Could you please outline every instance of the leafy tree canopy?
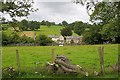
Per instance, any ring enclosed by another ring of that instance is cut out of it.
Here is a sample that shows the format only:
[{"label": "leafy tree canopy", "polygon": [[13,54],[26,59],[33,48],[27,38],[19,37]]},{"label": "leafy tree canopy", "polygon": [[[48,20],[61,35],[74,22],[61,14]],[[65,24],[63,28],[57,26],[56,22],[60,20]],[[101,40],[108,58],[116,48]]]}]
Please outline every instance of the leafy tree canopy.
[{"label": "leafy tree canopy", "polygon": [[79,35],[80,35],[84,32],[85,28],[85,27],[84,23],[80,21],[81,22],[75,22],[74,28],[74,32]]},{"label": "leafy tree canopy", "polygon": [[64,36],[71,36],[72,35],[72,31],[71,28],[67,27],[66,27],[62,29],[61,30],[61,35]]}]

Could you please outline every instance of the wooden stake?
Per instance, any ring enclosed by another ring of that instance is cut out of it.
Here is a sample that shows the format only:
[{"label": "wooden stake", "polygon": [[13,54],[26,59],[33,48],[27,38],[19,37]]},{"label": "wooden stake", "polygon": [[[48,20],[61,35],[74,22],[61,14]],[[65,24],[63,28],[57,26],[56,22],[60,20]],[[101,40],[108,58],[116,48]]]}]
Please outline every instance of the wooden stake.
[{"label": "wooden stake", "polygon": [[20,74],[20,61],[19,56],[18,49],[16,49],[16,56],[18,67],[18,71]]},{"label": "wooden stake", "polygon": [[104,47],[102,46],[100,47],[98,47],[99,55],[100,59],[100,63],[101,73],[103,75],[105,71],[104,68]]},{"label": "wooden stake", "polygon": [[54,62],[54,47],[52,50],[52,65]]}]

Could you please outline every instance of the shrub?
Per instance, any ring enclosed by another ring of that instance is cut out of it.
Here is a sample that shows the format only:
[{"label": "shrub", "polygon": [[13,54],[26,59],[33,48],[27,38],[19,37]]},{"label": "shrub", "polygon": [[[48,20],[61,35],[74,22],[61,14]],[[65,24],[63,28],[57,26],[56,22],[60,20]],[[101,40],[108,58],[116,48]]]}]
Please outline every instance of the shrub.
[{"label": "shrub", "polygon": [[48,37],[45,35],[40,35],[37,40],[37,43],[42,46],[51,45],[53,41]]}]

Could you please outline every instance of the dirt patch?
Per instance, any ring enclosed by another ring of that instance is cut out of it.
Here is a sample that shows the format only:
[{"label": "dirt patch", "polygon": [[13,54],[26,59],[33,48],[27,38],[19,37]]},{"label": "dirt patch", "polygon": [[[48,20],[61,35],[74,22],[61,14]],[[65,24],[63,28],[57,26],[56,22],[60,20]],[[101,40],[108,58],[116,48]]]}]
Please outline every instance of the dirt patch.
[{"label": "dirt patch", "polygon": [[29,37],[34,38],[35,33],[32,31],[23,31],[21,34],[21,36],[25,36]]}]

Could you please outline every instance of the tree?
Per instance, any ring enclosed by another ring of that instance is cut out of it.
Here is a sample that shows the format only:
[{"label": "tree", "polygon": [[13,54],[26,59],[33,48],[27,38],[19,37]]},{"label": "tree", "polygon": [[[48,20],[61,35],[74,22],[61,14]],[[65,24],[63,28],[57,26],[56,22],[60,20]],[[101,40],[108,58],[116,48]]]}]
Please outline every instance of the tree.
[{"label": "tree", "polygon": [[12,42],[9,43],[14,43],[15,44],[20,43],[20,36],[15,32],[10,35],[10,39],[8,39]]},{"label": "tree", "polygon": [[84,31],[86,27],[85,27],[84,23],[80,21],[81,22],[75,22],[74,28],[74,32],[79,35],[83,35],[82,34]]},{"label": "tree", "polygon": [[29,21],[28,25],[30,26],[28,26],[30,30],[36,30],[40,28],[40,23],[36,21]]},{"label": "tree", "polygon": [[62,24],[64,27],[67,27],[68,23],[65,21],[63,21]]},{"label": "tree", "polygon": [[55,22],[51,22],[51,25],[56,25]]},{"label": "tree", "polygon": [[5,45],[10,44],[9,36],[7,36],[3,31],[2,34],[2,45]]},{"label": "tree", "polygon": [[39,9],[33,9],[32,4],[34,3],[32,1],[22,0],[13,0],[9,1],[5,1],[7,2],[0,1],[0,4],[2,4],[1,8],[2,7],[0,10],[0,12],[9,14],[11,18],[17,17],[28,16],[30,13],[31,12],[37,11]]},{"label": "tree", "polygon": [[[14,18],[18,17],[21,17],[26,16],[27,17],[30,13],[31,12],[37,11],[39,9],[34,9],[32,6],[33,3],[35,3],[31,0],[27,1],[29,0],[9,0],[11,1],[6,0],[6,2],[2,2],[5,0],[1,1],[0,2],[1,6],[2,4],[0,11],[0,12],[4,14],[8,14],[12,19],[12,22],[10,22],[15,31],[18,31],[16,29],[16,25],[18,25],[17,22],[18,21]],[[6,19],[6,20],[10,21],[7,19]]]},{"label": "tree", "polygon": [[91,16],[91,20],[94,21],[94,20],[98,20],[101,21],[97,24],[100,25],[101,25],[101,33],[104,39],[110,42],[120,43],[120,31],[119,33],[120,27],[119,28],[120,24],[120,19],[119,21],[120,17],[120,0],[119,2],[113,3],[106,3],[102,2],[97,4],[96,6],[95,4],[95,10]]},{"label": "tree", "polygon": [[10,24],[11,28],[12,26],[15,32],[18,32],[17,28],[20,27],[18,25],[18,21],[17,20],[13,18],[13,21],[9,22],[9,26]]},{"label": "tree", "polygon": [[24,21],[23,19],[20,23],[19,21],[19,29],[24,31],[28,30],[29,27],[27,26],[29,26],[28,21],[24,19]]},{"label": "tree", "polygon": [[44,46],[52,44],[52,40],[48,37],[45,35],[40,35],[37,40],[37,43],[38,41],[39,45]]},{"label": "tree", "polygon": [[46,22],[46,26],[50,27],[52,25],[51,22],[47,21]]},{"label": "tree", "polygon": [[62,26],[62,24],[60,23],[58,23],[58,26]]},{"label": "tree", "polygon": [[73,31],[74,29],[75,22],[68,24],[69,28],[70,27]]},{"label": "tree", "polygon": [[25,36],[20,37],[20,43],[33,43],[35,41],[33,39],[24,35]]},{"label": "tree", "polygon": [[90,30],[85,34],[84,33],[85,42],[91,44],[100,44],[104,41],[103,40],[102,36],[100,32],[100,27],[101,26],[97,25],[94,24],[91,28],[90,26]]},{"label": "tree", "polygon": [[118,27],[119,21],[117,18],[113,18],[115,19],[111,19],[108,23],[109,24],[105,24],[102,29],[101,32],[101,34],[104,40],[107,41],[111,42],[112,43],[120,43],[120,38],[119,40],[120,36],[120,28]]},{"label": "tree", "polygon": [[71,36],[72,35],[72,31],[71,28],[67,27],[66,27],[62,29],[61,30],[61,35],[64,36]]},{"label": "tree", "polygon": [[46,25],[46,23],[44,19],[41,23],[41,25]]},{"label": "tree", "polygon": [[[97,2],[99,1],[95,2],[87,2],[86,8],[87,8],[88,13],[90,16],[90,18],[91,22],[99,26],[100,28],[99,27],[99,32],[96,33],[100,34],[103,41],[104,42],[116,43],[120,43],[120,35],[119,37],[120,33],[119,34],[120,26],[119,28],[120,24],[120,1],[116,2],[112,2],[111,4],[111,2],[107,2],[107,3],[103,1],[104,2]],[[91,12],[92,11],[91,15],[89,12]],[[79,0],[82,1],[83,3],[83,0]],[[84,4],[83,4],[81,5],[86,5]],[[107,0],[109,1],[111,0]],[[81,3],[80,1],[79,3]],[[96,36],[97,38],[97,35]]]}]

